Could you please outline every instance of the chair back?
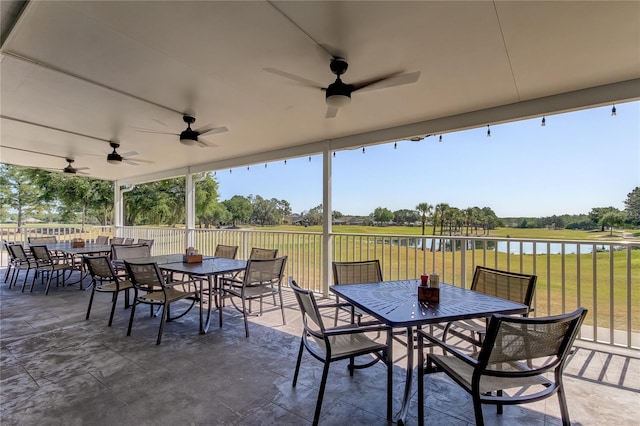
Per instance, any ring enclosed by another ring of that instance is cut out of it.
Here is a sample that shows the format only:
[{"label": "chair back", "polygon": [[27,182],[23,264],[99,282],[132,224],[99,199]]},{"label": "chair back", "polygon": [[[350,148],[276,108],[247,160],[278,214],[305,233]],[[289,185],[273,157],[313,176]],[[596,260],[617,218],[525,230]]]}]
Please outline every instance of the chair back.
[{"label": "chair back", "polygon": [[30,245],[30,249],[32,254],[34,258],[38,264],[50,265],[54,263],[50,255],[50,253],[46,246],[47,245]]},{"label": "chair back", "polygon": [[57,243],[57,238],[54,234],[53,236],[35,237],[28,237],[28,240],[29,244],[46,244]]},{"label": "chair back", "polygon": [[146,245],[111,245],[111,260],[120,260],[138,258],[150,257],[150,246]]},{"label": "chair back", "polygon": [[154,239],[144,239],[138,238],[136,244],[143,245],[147,245],[150,249],[153,245],[154,241]]},{"label": "chair back", "polygon": [[530,307],[534,294],[537,276],[512,272],[503,271],[480,266],[477,266],[474,275],[471,287],[471,290],[513,301],[524,304]]},{"label": "chair back", "polygon": [[160,269],[157,263],[153,262],[141,264],[137,263],[130,263],[125,260],[124,263],[130,281],[136,289],[149,292],[156,290],[160,288],[164,289],[165,283]]},{"label": "chair back", "polygon": [[117,281],[118,279],[110,260],[108,256],[104,255],[97,256],[84,256],[84,262],[87,267],[90,274],[94,279],[99,280],[110,280]]},{"label": "chair back", "polygon": [[[534,374],[541,374],[557,367],[561,371],[575,339],[580,331],[580,327],[587,313],[587,309],[580,308],[573,312],[549,317],[531,318],[503,315],[494,315],[490,320],[485,339],[481,348],[476,369],[482,372],[490,371],[490,375],[508,377],[525,377]],[[513,369],[513,362],[520,362],[520,369]],[[530,367],[523,370],[524,364]]]},{"label": "chair back", "polygon": [[248,259],[243,281],[243,285],[252,286],[270,284],[280,284],[284,273],[284,269],[287,261],[287,256],[282,256],[282,257],[270,259]]},{"label": "chair back", "polygon": [[6,247],[9,253],[10,257],[15,259],[21,262],[26,262],[30,259],[24,248],[21,244],[17,243],[10,243],[6,245]]},{"label": "chair back", "polygon": [[383,281],[383,279],[379,260],[375,260],[346,262],[332,262],[334,281],[335,285],[364,283],[379,282]]},{"label": "chair back", "polygon": [[253,247],[251,251],[249,259],[273,259],[277,257],[278,255],[278,249],[269,249],[259,248]]},{"label": "chair back", "polygon": [[123,244],[128,245],[130,245],[134,243],[134,238],[125,238],[123,242]]},{"label": "chair back", "polygon": [[111,237],[110,244],[112,245],[116,244],[120,244],[120,245],[124,243],[124,238],[122,237],[113,237],[112,239]]},{"label": "chair back", "polygon": [[238,250],[238,246],[231,246],[218,244],[215,251],[214,256],[222,258],[235,259],[237,255]]},{"label": "chair back", "polygon": [[96,244],[101,245],[107,245],[109,242],[109,237],[107,236],[97,236],[95,242]]},{"label": "chair back", "polygon": [[301,311],[303,327],[306,333],[312,336],[317,340],[324,341],[324,335],[325,327],[315,299],[314,292],[300,288],[291,276],[289,279],[289,286],[294,292],[297,301]]}]

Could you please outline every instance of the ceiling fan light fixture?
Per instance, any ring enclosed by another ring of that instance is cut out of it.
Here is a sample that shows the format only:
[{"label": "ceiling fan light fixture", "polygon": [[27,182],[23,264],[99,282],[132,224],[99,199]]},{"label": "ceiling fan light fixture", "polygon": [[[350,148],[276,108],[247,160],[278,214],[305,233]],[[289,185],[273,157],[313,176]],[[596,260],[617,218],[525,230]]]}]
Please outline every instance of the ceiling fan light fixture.
[{"label": "ceiling fan light fixture", "polygon": [[341,108],[342,107],[348,105],[351,101],[351,97],[346,95],[343,95],[338,94],[334,95],[328,96],[326,98],[326,104],[331,107]]},{"label": "ceiling fan light fixture", "polygon": [[116,165],[121,164],[122,160],[122,157],[114,150],[115,151],[107,155],[107,163]]},{"label": "ceiling fan light fixture", "polygon": [[180,135],[180,143],[181,143],[188,146],[193,146],[197,141],[197,135],[194,131],[189,131],[190,129],[183,131]]}]

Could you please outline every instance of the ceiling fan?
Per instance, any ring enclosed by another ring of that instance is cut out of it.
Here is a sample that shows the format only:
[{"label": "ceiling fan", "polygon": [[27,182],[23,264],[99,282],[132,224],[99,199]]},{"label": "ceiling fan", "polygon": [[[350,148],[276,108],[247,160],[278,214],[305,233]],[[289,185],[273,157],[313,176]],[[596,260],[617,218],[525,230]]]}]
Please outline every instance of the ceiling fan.
[{"label": "ceiling fan", "polygon": [[117,165],[123,163],[123,162],[134,166],[139,164],[139,162],[145,162],[150,163],[150,161],[135,159],[135,161],[128,158],[139,154],[137,152],[133,151],[121,154],[116,151],[121,145],[117,142],[112,141],[108,143],[113,149],[113,151],[107,155],[107,162],[111,164]]},{"label": "ceiling fan", "polygon": [[[88,167],[84,167],[76,168],[71,165],[76,161],[72,158],[67,157],[65,160],[68,164],[63,170],[62,168],[62,172],[66,174],[74,174],[74,175],[80,172],[80,174],[88,174],[81,171],[90,169]],[[59,170],[55,170],[53,171],[57,171]]]},{"label": "ceiling fan", "polygon": [[348,65],[347,61],[341,57],[334,56],[331,61],[330,66],[331,71],[337,76],[336,80],[327,87],[313,81],[273,68],[263,68],[264,70],[286,78],[292,79],[311,87],[318,88],[325,91],[325,100],[328,107],[325,118],[335,118],[339,108],[348,104],[351,100],[352,93],[359,91],[363,92],[398,86],[417,82],[420,76],[420,72],[406,73],[394,73],[351,84],[344,83],[340,77],[347,71]]},{"label": "ceiling fan", "polygon": [[68,174],[76,174],[80,171],[80,174],[88,174],[81,171],[88,170],[88,167],[84,167],[76,168],[71,165],[75,160],[70,156],[64,156],[42,152],[35,151],[21,148],[6,146],[2,146],[3,149],[7,149],[36,154],[59,158],[63,159],[68,163],[66,167],[62,169],[44,168],[36,167],[36,168],[49,171],[58,172],[62,172]]},{"label": "ceiling fan", "polygon": [[180,143],[188,146],[197,145],[201,147],[215,147],[218,145],[198,139],[201,136],[210,135],[227,132],[228,128],[227,127],[207,128],[192,129],[191,126],[196,120],[195,116],[190,114],[183,115],[183,120],[187,125],[187,129],[178,134],[179,133],[173,133],[139,128],[136,130],[143,132],[174,135],[179,136]]}]

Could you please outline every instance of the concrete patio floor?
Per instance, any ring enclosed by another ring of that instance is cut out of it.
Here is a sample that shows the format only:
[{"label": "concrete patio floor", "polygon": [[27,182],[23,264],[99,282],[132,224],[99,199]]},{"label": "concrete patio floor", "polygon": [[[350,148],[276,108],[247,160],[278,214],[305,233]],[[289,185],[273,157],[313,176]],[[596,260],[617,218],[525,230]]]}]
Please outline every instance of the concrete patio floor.
[{"label": "concrete patio floor", "polygon": [[[208,335],[199,335],[197,308],[183,318],[166,324],[162,345],[155,345],[159,319],[149,317],[147,308],[137,311],[131,337],[125,336],[129,312],[119,303],[112,327],[107,327],[110,304],[108,295],[96,294],[90,320],[84,320],[91,291],[79,291],[78,286],[54,287],[46,297],[40,284],[31,294],[0,284],[0,403],[0,422],[3,426],[18,425],[300,425],[311,424],[322,370],[321,364],[305,353],[297,388],[291,386],[301,333],[300,316],[292,292],[285,292],[287,326],[282,324],[279,310],[266,304],[265,316],[251,318],[250,338],[245,338],[242,317],[230,307],[225,308],[223,328],[219,328],[216,314]],[[572,423],[576,425],[636,425],[640,414],[640,352],[578,342],[576,350],[565,371],[565,384]],[[385,425],[385,372],[382,364],[348,375],[345,361],[331,365],[320,425]],[[471,398],[442,374],[434,374],[426,379],[426,425],[469,425],[474,423]],[[484,407],[485,421],[488,425],[561,425],[557,400],[553,397],[533,404],[505,407],[503,415],[497,416],[494,407]],[[405,349],[398,344],[394,372],[394,411],[399,408],[405,371]],[[414,386],[407,424],[417,425],[416,390]]]}]

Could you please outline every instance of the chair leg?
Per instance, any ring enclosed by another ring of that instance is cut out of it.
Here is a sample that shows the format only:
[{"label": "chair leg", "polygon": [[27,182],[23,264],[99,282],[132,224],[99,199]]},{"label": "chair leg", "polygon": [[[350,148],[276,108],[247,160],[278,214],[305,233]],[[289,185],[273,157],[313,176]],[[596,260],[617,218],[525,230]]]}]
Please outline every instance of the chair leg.
[{"label": "chair leg", "polygon": [[328,360],[325,360],[321,382],[317,400],[313,423],[313,426],[318,426],[319,420],[323,399],[330,363]]},{"label": "chair leg", "polygon": [[[501,415],[502,413],[503,415],[503,404],[497,404],[496,407],[497,414]],[[504,396],[503,395],[503,390],[498,390],[497,392],[497,396],[500,397]]]},{"label": "chair leg", "polygon": [[417,363],[418,367],[417,372],[417,394],[418,416],[418,426],[424,426],[424,361],[424,354],[423,339],[422,335],[418,333],[418,358]]},{"label": "chair leg", "polygon": [[281,289],[279,289],[280,306],[282,315],[283,323],[283,325],[286,325],[285,313],[284,310],[283,299]]},{"label": "chair leg", "polygon": [[571,422],[564,392],[564,389],[561,378],[556,381],[558,381],[558,388],[557,393],[560,407],[562,422],[563,426],[570,426]]},{"label": "chair leg", "polygon": [[115,310],[117,303],[118,292],[116,291],[115,291],[112,296],[112,304],[108,326],[110,327],[112,324],[113,319]]},{"label": "chair leg", "polygon": [[129,323],[128,325],[127,336],[130,336],[135,313],[135,311],[137,303],[137,290],[134,294],[134,299],[133,303],[131,307],[131,313]]},{"label": "chair leg", "polygon": [[244,320],[245,332],[245,336],[248,337],[249,337],[248,318],[248,316],[246,308],[246,302],[244,296],[242,299],[242,308]]},{"label": "chair leg", "polygon": [[93,282],[92,291],[91,293],[89,302],[86,316],[85,320],[88,320],[90,316],[90,312],[92,307],[92,303],[94,298],[96,282],[95,283],[95,279]]},{"label": "chair leg", "polygon": [[157,345],[160,345],[164,327],[168,313],[169,304],[165,302],[163,306],[161,317],[160,324],[157,341]]},{"label": "chair leg", "polygon": [[[6,269],[5,271],[4,282],[6,283],[10,272],[12,268],[12,266],[13,265],[9,264]],[[11,288],[11,282],[9,282],[9,288]]]},{"label": "chair leg", "polygon": [[472,397],[473,397],[474,412],[475,414],[476,426],[484,426],[484,422],[483,418],[482,407],[479,394],[477,395],[474,394]]},{"label": "chair leg", "polygon": [[48,272],[48,277],[46,287],[45,295],[49,295],[48,294],[50,287],[50,286],[52,280],[53,272],[52,270],[49,274]]},{"label": "chair leg", "polygon": [[302,337],[301,339],[300,346],[296,364],[293,381],[292,386],[292,388],[296,386],[299,370],[301,364],[301,360],[304,348],[304,342]]}]

